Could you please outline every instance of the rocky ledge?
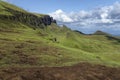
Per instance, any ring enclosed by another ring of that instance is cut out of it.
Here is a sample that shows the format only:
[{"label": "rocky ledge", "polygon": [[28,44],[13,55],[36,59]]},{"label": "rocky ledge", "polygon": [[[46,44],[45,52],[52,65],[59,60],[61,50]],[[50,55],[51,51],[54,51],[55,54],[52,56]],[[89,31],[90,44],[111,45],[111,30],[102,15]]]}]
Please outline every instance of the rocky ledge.
[{"label": "rocky ledge", "polygon": [[9,20],[18,21],[26,24],[31,26],[38,27],[42,27],[40,26],[44,24],[46,26],[47,25],[51,25],[51,23],[56,23],[56,20],[55,20],[51,17],[48,15],[44,15],[40,16],[40,17],[34,14],[28,12],[24,13],[25,12],[16,11],[12,9],[6,7],[6,11],[10,12],[12,15],[7,16],[9,15],[0,15],[0,19],[7,20],[5,19]]}]

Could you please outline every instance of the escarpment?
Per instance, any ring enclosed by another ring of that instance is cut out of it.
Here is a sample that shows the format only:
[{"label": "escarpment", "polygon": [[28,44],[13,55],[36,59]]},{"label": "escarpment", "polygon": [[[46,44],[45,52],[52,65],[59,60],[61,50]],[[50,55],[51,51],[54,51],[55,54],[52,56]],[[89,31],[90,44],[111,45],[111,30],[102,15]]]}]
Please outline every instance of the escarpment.
[{"label": "escarpment", "polygon": [[7,20],[18,21],[31,26],[38,27],[42,27],[40,26],[44,24],[46,26],[47,25],[51,25],[51,23],[56,23],[56,20],[55,20],[51,17],[48,15],[40,15],[40,16],[27,12],[22,12],[8,8],[9,7],[5,7],[5,10],[11,14],[12,15],[1,15],[0,13],[0,19],[5,20]]}]

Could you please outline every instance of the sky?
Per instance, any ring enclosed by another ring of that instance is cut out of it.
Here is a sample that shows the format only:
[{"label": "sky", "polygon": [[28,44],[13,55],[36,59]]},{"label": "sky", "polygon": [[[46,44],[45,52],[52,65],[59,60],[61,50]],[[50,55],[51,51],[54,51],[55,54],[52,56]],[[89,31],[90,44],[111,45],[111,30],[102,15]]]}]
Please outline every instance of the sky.
[{"label": "sky", "polygon": [[120,35],[120,0],[4,0],[6,1],[16,5],[28,11],[33,12],[39,13],[48,14],[53,17],[53,18],[57,20],[58,24],[61,25],[65,24],[66,25],[72,29],[81,31],[88,34],[91,33],[95,32],[96,30],[100,30],[116,35]]}]

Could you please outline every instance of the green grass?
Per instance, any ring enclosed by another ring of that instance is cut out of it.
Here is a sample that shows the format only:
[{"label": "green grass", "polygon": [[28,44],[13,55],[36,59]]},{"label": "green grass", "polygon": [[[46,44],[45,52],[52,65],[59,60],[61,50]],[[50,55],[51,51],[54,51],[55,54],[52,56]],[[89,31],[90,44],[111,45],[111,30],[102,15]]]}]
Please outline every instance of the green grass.
[{"label": "green grass", "polygon": [[6,10],[6,8],[9,8],[15,10],[15,11],[26,12],[26,11],[16,6],[9,3],[3,2],[5,1],[0,1],[0,15],[13,15],[11,13]]},{"label": "green grass", "polygon": [[9,12],[7,8],[11,9],[15,11],[22,12],[20,13],[24,13],[27,14],[25,13],[36,15],[36,16],[41,17],[45,16],[45,14],[40,14],[27,12],[27,11],[23,9],[18,7],[15,5],[9,3],[3,2],[5,1],[0,0],[0,15],[13,16],[15,16],[10,12]]},{"label": "green grass", "polygon": [[[88,62],[96,64],[102,64],[110,66],[120,66],[120,42],[119,42],[116,40],[110,40],[104,35],[83,35],[73,31],[66,27],[59,27],[58,25],[54,24],[52,24],[48,26],[43,25],[41,25],[45,27],[44,29],[36,28],[35,30],[31,27],[35,27],[33,26],[29,26],[24,23],[19,22],[15,21],[7,20],[1,20],[0,18],[0,67],[5,66],[5,67],[8,66],[68,66],[82,62]],[[12,5],[10,4],[6,6],[8,7],[15,10],[22,11],[24,12],[24,10],[19,9],[14,6],[10,6]],[[4,2],[0,2],[0,10],[1,10],[5,11],[5,7],[1,6],[6,4],[8,4]],[[0,15],[3,14],[7,16],[9,12],[7,13],[1,13],[0,11]],[[38,15],[37,13],[38,17],[40,17],[39,13]],[[56,39],[56,41],[53,40]],[[35,15],[37,14],[32,14]]]},{"label": "green grass", "polygon": [[[4,31],[0,32],[0,48],[1,54],[3,57],[0,61],[1,66],[25,66],[59,66],[72,65],[81,62],[87,62],[103,64],[113,66],[119,66],[120,64],[119,60],[120,61],[119,57],[120,57],[119,51],[120,44],[114,44],[115,41],[113,41],[113,42],[106,39],[105,36],[92,36],[89,37],[82,35],[77,34],[68,29],[63,30],[64,28],[57,27],[55,24],[53,24],[45,29],[44,30],[40,29],[34,30],[26,25],[22,24],[19,24],[18,28],[15,27],[11,28],[11,31],[6,31],[9,29],[5,28],[6,29],[3,28]],[[52,41],[51,39],[55,37],[56,39],[57,37],[57,42]],[[103,39],[103,41],[97,40],[98,37],[104,38]],[[13,24],[14,23],[9,23],[9,25]],[[21,60],[23,56],[23,61],[21,61]],[[23,26],[24,27],[19,27],[19,26]],[[23,45],[20,48],[19,46]],[[16,23],[13,25],[17,25]],[[17,46],[19,47],[17,48],[16,48]],[[22,55],[22,57],[19,56]],[[59,32],[62,31],[64,32]],[[32,61],[33,58],[33,63]],[[34,63],[36,64],[31,64]]]}]

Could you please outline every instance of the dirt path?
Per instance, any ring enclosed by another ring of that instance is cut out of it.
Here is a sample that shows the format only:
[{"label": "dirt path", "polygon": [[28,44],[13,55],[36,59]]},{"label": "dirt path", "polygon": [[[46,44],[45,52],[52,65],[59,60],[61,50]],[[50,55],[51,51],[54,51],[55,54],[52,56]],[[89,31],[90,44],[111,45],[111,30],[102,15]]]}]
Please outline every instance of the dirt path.
[{"label": "dirt path", "polygon": [[81,63],[79,64],[74,66],[68,67],[47,67],[41,68],[37,67],[31,68],[3,68],[5,69],[1,68],[0,71],[0,80],[120,80],[120,68],[114,68],[98,65],[93,65],[86,63]]}]

